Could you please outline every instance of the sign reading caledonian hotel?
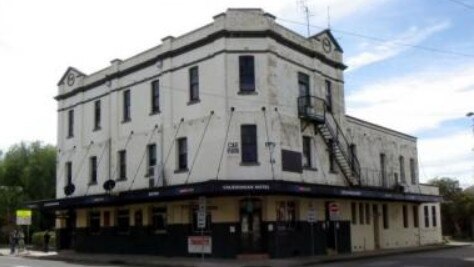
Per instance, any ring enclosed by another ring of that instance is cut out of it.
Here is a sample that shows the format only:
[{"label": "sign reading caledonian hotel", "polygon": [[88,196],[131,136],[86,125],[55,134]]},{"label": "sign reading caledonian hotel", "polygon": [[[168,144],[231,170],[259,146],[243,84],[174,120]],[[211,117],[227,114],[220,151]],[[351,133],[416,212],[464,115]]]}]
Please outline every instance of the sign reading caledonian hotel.
[{"label": "sign reading caledonian hotel", "polygon": [[165,36],[160,45],[125,60],[114,59],[107,68],[91,74],[85,74],[73,67],[68,68],[58,83],[58,154],[56,199],[28,203],[30,208],[55,214],[59,248],[87,252],[116,253],[143,253],[170,256],[236,257],[243,254],[267,254],[271,257],[343,253],[441,243],[441,232],[438,188],[418,183],[416,137],[345,115],[343,51],[329,29],[307,38],[276,23],[274,16],[259,9],[230,9],[213,17],[213,22],[180,37]]}]

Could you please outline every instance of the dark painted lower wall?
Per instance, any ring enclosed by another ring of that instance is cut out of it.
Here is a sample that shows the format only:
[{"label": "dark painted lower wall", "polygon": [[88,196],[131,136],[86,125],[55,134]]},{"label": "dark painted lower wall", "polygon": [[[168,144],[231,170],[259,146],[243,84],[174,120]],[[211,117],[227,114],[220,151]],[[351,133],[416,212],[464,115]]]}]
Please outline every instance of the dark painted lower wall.
[{"label": "dark painted lower wall", "polygon": [[[81,228],[70,231],[64,229],[58,231],[60,249],[74,248],[76,251],[92,253],[113,253],[146,254],[169,256],[195,256],[188,253],[187,238],[192,235],[199,235],[200,233],[194,232],[189,224],[175,224],[167,226],[167,233],[154,233],[149,227],[131,227],[127,233],[119,233],[115,227],[102,228],[98,233],[92,233],[86,228]],[[264,222],[261,226],[261,235],[260,252],[269,254],[274,258],[315,255],[326,254],[328,248],[334,249],[335,243],[333,238],[337,237],[337,252],[342,253],[347,253],[351,251],[350,234],[350,221],[340,221],[338,227],[332,222],[317,222],[311,225],[307,222],[297,222],[291,230],[282,230],[276,231],[276,222]],[[243,249],[239,223],[214,223],[210,234],[212,238],[212,257],[221,258],[235,258],[238,254],[248,252]],[[232,234],[231,226],[236,230]],[[335,226],[337,231],[333,232]],[[311,226],[313,230],[311,235]]]}]

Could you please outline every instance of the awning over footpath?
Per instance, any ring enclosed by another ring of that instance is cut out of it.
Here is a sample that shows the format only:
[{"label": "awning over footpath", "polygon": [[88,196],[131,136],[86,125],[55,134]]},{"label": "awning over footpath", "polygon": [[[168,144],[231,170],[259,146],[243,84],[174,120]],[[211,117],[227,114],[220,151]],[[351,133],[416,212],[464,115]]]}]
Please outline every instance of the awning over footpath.
[{"label": "awning over footpath", "polygon": [[397,192],[397,191],[378,188],[348,187],[313,184],[284,181],[267,180],[249,181],[210,180],[205,182],[139,190],[116,192],[112,192],[105,194],[68,197],[64,198],[31,202],[27,203],[27,207],[32,209],[51,210],[59,210],[75,208],[118,205],[122,205],[170,200],[189,199],[205,196],[210,197],[243,195],[247,196],[252,195],[287,195],[318,198],[339,198],[369,200],[415,202],[438,202],[442,201],[442,196]]}]

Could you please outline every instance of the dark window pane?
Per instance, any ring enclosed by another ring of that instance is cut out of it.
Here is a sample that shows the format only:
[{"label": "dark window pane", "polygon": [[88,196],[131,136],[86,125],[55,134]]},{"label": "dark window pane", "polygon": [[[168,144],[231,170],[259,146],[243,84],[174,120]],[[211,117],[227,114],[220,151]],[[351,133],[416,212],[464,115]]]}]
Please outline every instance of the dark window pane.
[{"label": "dark window pane", "polygon": [[432,206],[432,225],[433,227],[437,227],[437,217],[436,210],[436,206]]},{"label": "dark window pane", "polygon": [[309,76],[306,74],[302,73],[298,73],[298,80],[299,96],[308,96],[310,95]]},{"label": "dark window pane", "polygon": [[68,133],[67,137],[73,137],[74,135],[74,110],[69,110],[68,113]]},{"label": "dark window pane", "polygon": [[399,159],[400,176],[400,178],[402,183],[406,183],[405,169],[404,164],[404,157],[402,156],[400,156]]},{"label": "dark window pane", "polygon": [[240,90],[243,91],[255,91],[255,75],[254,60],[254,56],[240,56],[239,59],[239,68],[240,86]]},{"label": "dark window pane", "polygon": [[199,76],[198,67],[196,66],[194,67],[193,67],[189,70],[189,74],[190,92],[190,101],[195,101],[199,100]]},{"label": "dark window pane", "polygon": [[367,202],[365,205],[365,212],[366,220],[366,224],[370,224],[371,222],[371,217],[370,206]]},{"label": "dark window pane", "polygon": [[404,205],[403,208],[403,222],[404,228],[408,228],[409,227],[408,222],[408,210],[406,205]]},{"label": "dark window pane", "polygon": [[167,220],[167,209],[163,207],[164,208],[158,207],[153,207],[151,211],[151,225],[153,230],[156,231],[162,231],[166,230]]},{"label": "dark window pane", "polygon": [[356,204],[357,203],[353,202],[351,204],[351,220],[353,225],[357,224],[357,211]]},{"label": "dark window pane", "polygon": [[96,184],[97,182],[97,157],[95,156],[91,157],[90,158],[90,184]]},{"label": "dark window pane", "polygon": [[134,214],[134,226],[137,227],[143,226],[143,213],[141,209],[140,210],[136,210]]},{"label": "dark window pane", "polygon": [[417,228],[419,227],[419,221],[418,206],[413,206],[413,217],[414,227]]},{"label": "dark window pane", "polygon": [[123,121],[129,121],[131,118],[131,112],[130,108],[131,108],[130,90],[127,90],[123,92]]},{"label": "dark window pane", "polygon": [[151,93],[151,113],[156,113],[160,111],[160,103],[159,84],[159,80],[157,80],[152,82]]},{"label": "dark window pane", "polygon": [[362,226],[364,223],[364,218],[365,220],[364,211],[364,205],[363,203],[359,203],[359,222]]},{"label": "dark window pane", "polygon": [[325,80],[325,95],[327,107],[329,112],[332,112],[332,107],[333,103],[332,96],[332,86],[331,81],[327,80]]},{"label": "dark window pane", "polygon": [[388,208],[387,204],[383,204],[382,208],[383,218],[383,227],[384,229],[388,229],[389,227],[389,219]]},{"label": "dark window pane", "polygon": [[429,210],[428,206],[424,206],[424,211],[425,227],[428,228],[429,226]]},{"label": "dark window pane", "polygon": [[242,162],[247,163],[254,163],[258,161],[257,154],[257,132],[256,125],[242,125],[241,128],[241,134],[242,156]]},{"label": "dark window pane", "polygon": [[311,149],[311,138],[306,136],[304,136],[303,139],[303,166],[306,167],[312,167],[312,159],[311,154],[312,156]]},{"label": "dark window pane", "polygon": [[150,176],[154,174],[154,167],[155,167],[157,163],[156,152],[156,144],[151,144],[147,146],[148,156],[148,175],[150,175]]},{"label": "dark window pane", "polygon": [[126,210],[118,210],[117,215],[117,228],[119,233],[128,233],[130,225],[130,213],[128,209],[124,209]]},{"label": "dark window pane", "polygon": [[66,182],[68,185],[72,183],[72,162],[66,162]]},{"label": "dark window pane", "polygon": [[121,150],[120,152],[119,150],[119,179],[121,180],[125,180],[126,178],[127,173],[126,166],[126,152],[125,150]]},{"label": "dark window pane", "polygon": [[187,161],[187,138],[179,138],[178,141],[178,170],[183,170],[187,169],[188,166]]},{"label": "dark window pane", "polygon": [[415,161],[412,157],[410,160],[410,168],[411,180],[412,184],[416,184],[417,183],[416,170]]},{"label": "dark window pane", "polygon": [[100,212],[98,211],[90,211],[88,215],[89,222],[88,223],[89,229],[91,233],[98,233],[100,230]]},{"label": "dark window pane", "polygon": [[94,129],[96,130],[101,128],[101,102],[100,100],[96,100],[94,104]]}]

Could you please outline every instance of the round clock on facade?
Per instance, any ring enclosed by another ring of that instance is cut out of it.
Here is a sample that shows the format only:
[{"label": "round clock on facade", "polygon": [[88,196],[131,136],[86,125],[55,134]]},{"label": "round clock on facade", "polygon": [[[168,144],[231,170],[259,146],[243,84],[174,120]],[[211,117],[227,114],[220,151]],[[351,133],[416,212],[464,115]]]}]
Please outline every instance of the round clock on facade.
[{"label": "round clock on facade", "polygon": [[327,53],[331,52],[332,47],[331,44],[330,40],[328,38],[324,38],[322,42],[323,50]]},{"label": "round clock on facade", "polygon": [[75,80],[75,75],[72,73],[70,73],[67,77],[67,83],[70,87],[71,86],[74,84]]}]

